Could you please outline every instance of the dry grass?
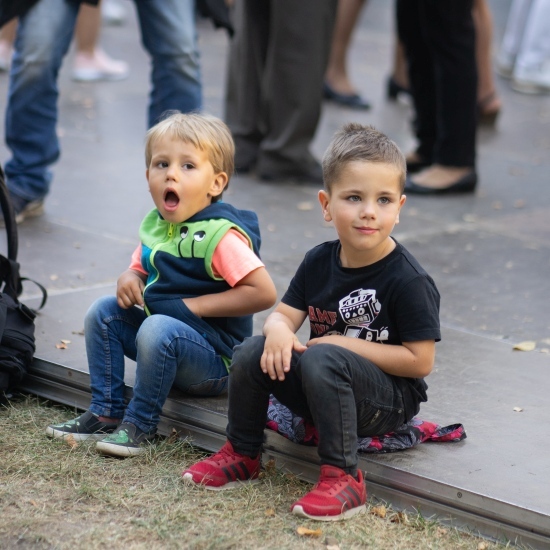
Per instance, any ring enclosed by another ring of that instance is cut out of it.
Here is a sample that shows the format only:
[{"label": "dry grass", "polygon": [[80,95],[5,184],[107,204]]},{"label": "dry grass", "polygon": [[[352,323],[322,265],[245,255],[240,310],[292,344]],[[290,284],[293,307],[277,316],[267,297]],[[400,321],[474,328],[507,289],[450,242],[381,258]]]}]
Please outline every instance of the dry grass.
[{"label": "dry grass", "polygon": [[[73,418],[76,412],[29,396],[22,401],[0,410],[0,548],[66,549],[135,548],[159,549],[182,548],[205,549],[246,548],[328,548],[332,544],[337,548],[406,549],[453,549],[504,548],[418,517],[408,517],[406,523],[394,521],[401,516],[390,513],[383,519],[369,511],[346,522],[324,523],[305,521],[289,514],[289,506],[310,487],[292,476],[282,474],[268,467],[261,483],[234,491],[215,492],[186,486],[180,480],[181,471],[203,455],[186,441],[165,439],[150,447],[145,455],[125,460],[103,457],[95,452],[93,443],[83,443],[73,448],[63,442],[46,438],[44,430],[48,424]],[[302,526],[322,533],[316,537],[298,535],[297,528]]]}]

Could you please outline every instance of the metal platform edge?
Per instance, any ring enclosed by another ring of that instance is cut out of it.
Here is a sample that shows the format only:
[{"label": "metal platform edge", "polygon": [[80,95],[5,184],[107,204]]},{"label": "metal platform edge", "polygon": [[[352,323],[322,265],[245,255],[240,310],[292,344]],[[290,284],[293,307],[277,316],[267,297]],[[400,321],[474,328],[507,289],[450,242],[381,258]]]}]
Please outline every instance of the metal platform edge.
[{"label": "metal platform edge", "polygon": [[[440,483],[418,475],[403,471],[363,455],[358,462],[365,474],[370,498],[390,504],[393,509],[419,513],[426,519],[431,519],[467,532],[504,543],[508,542],[524,548],[550,549],[550,517],[536,511],[522,508],[490,497]],[[90,404],[90,390],[88,373],[35,357],[28,375],[18,389],[61,404],[85,410]],[[161,435],[169,435],[174,428],[184,437],[190,438],[194,445],[209,451],[218,450],[224,442],[227,417],[223,414],[180,401],[169,397],[165,405],[158,430]],[[315,448],[296,445],[277,433],[266,430],[263,460],[274,460],[277,467],[310,482],[316,481],[319,467]],[[132,388],[127,386],[127,392],[130,397]]]}]

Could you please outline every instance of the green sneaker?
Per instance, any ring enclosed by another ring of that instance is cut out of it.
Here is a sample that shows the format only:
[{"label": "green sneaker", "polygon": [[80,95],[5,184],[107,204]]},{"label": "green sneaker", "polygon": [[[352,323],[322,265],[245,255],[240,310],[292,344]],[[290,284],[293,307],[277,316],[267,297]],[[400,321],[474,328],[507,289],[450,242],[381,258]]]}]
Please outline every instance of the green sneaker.
[{"label": "green sneaker", "polygon": [[100,439],[113,432],[118,427],[119,423],[107,423],[99,421],[98,417],[89,411],[78,417],[67,422],[48,426],[45,433],[51,438],[65,439],[71,435],[75,441],[82,441],[90,438],[95,439]]},{"label": "green sneaker", "polygon": [[142,454],[146,450],[142,444],[153,439],[156,432],[156,430],[151,433],[144,432],[136,426],[130,423],[123,422],[112,434],[104,438],[96,444],[96,448],[100,453],[110,455],[121,457],[127,457]]}]

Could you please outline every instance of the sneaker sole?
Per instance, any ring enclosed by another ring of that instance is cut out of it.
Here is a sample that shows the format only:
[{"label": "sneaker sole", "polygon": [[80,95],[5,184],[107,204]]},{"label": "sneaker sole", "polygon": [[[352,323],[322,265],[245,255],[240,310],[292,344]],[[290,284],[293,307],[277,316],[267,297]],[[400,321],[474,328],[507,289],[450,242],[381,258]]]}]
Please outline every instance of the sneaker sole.
[{"label": "sneaker sole", "polygon": [[73,440],[79,442],[84,441],[90,439],[99,440],[105,437],[110,434],[104,433],[84,434],[65,432],[53,428],[49,426],[46,430],[46,435],[52,438],[65,440],[72,436]]},{"label": "sneaker sole", "polygon": [[550,87],[524,81],[516,80],[512,80],[511,85],[510,85],[513,90],[522,93],[532,95],[537,95],[550,92]]},{"label": "sneaker sole", "polygon": [[111,74],[98,72],[82,73],[78,72],[74,72],[71,77],[73,81],[80,82],[99,82],[103,81],[110,82],[124,80],[129,76],[128,72],[119,74]]},{"label": "sneaker sole", "polygon": [[146,449],[143,447],[128,447],[106,442],[102,441],[98,441],[96,445],[96,450],[102,454],[113,456],[121,457],[125,458],[139,455],[145,453]]},{"label": "sneaker sole", "polygon": [[197,483],[194,481],[191,473],[182,474],[182,478],[185,484],[190,486],[201,487],[208,490],[215,491],[231,490],[241,488],[247,485],[254,484],[258,483],[260,481],[258,478],[254,479],[244,480],[240,480],[229,482],[221,486],[210,486],[203,483]]},{"label": "sneaker sole", "polygon": [[353,508],[335,516],[316,516],[308,514],[303,510],[302,506],[298,505],[291,510],[294,515],[318,521],[340,521],[348,519],[358,514],[364,513],[366,510],[366,505],[363,505]]},{"label": "sneaker sole", "polygon": [[37,201],[28,204],[19,214],[16,214],[15,219],[17,224],[21,223],[26,219],[41,216],[44,212],[44,203],[41,201]]}]

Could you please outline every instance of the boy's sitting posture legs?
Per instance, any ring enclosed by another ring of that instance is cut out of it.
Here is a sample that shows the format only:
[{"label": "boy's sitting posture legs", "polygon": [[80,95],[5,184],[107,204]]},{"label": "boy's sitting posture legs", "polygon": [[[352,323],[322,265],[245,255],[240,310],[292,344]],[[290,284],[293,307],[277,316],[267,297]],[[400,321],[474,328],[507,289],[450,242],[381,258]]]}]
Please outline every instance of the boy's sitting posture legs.
[{"label": "boy's sitting posture legs", "polygon": [[[118,305],[115,297],[106,296],[95,302],[86,315],[85,329],[92,395],[92,401],[88,412],[74,420],[67,423],[48,427],[47,433],[54,437],[65,438],[71,435],[78,441],[92,437],[98,439],[97,449],[103,453],[119,456],[130,456],[142,453],[145,449],[140,445],[154,436],[161,411],[172,385],[190,394],[207,395],[217,395],[224,391],[227,383],[227,370],[221,358],[204,338],[193,329],[177,319],[162,315],[146,316],[145,312],[138,308],[123,309]],[[133,397],[125,412],[124,391],[124,355],[136,362],[136,378]]]},{"label": "boy's sitting posture legs", "polygon": [[357,435],[381,435],[401,425],[405,419],[402,393],[392,378],[384,373],[368,360],[342,347],[331,345],[313,346],[303,353],[293,352],[290,369],[283,381],[273,380],[260,369],[260,360],[264,350],[265,337],[258,336],[248,339],[235,350],[230,376],[228,441],[222,452],[193,466],[183,474],[185,479],[201,484],[208,488],[227,488],[225,484],[247,480],[246,471],[240,470],[237,476],[228,466],[228,449],[236,463],[259,456],[266,420],[269,397],[271,393],[294,412],[314,422],[319,434],[320,480],[312,491],[292,506],[293,513],[315,519],[329,520],[346,518],[364,510],[366,491],[361,472],[357,471]]}]

